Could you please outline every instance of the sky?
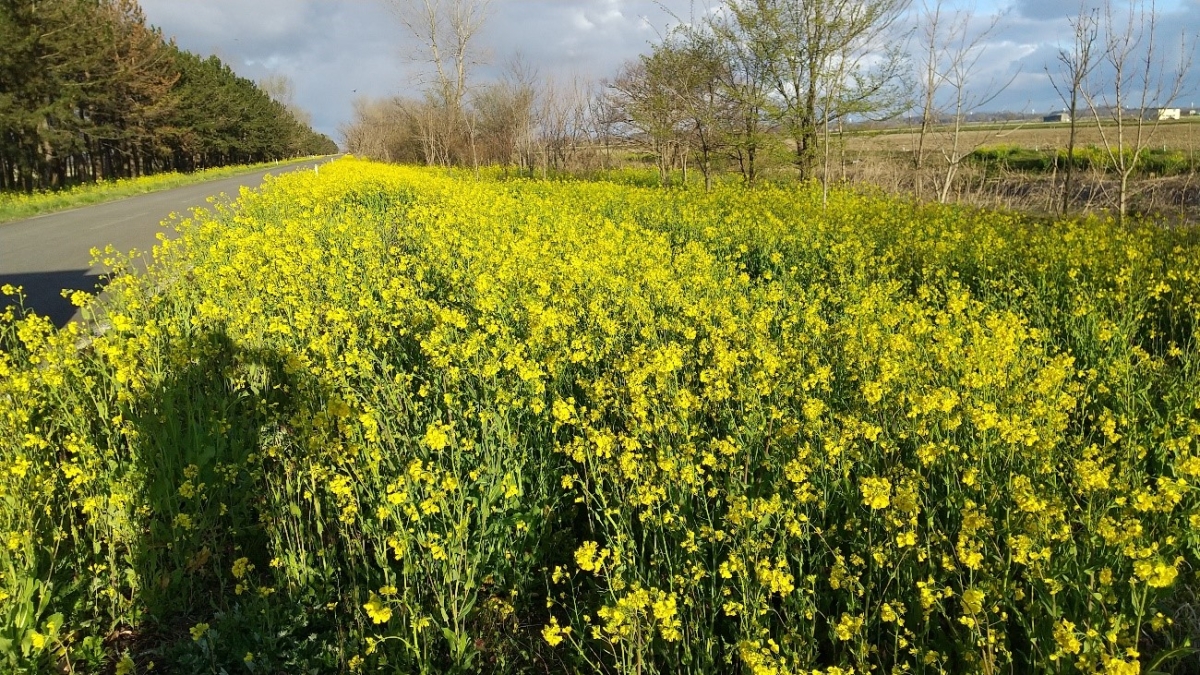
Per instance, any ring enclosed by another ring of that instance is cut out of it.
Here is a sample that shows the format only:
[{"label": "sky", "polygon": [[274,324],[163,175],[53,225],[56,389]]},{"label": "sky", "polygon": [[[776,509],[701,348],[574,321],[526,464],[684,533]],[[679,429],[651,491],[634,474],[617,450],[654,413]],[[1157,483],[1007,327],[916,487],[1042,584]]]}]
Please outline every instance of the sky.
[{"label": "sky", "polygon": [[[256,80],[272,74],[287,76],[294,84],[295,102],[312,115],[314,128],[338,140],[338,126],[351,120],[353,99],[360,96],[381,97],[414,93],[419,85],[419,69],[411,60],[415,45],[391,5],[415,0],[140,0],[148,20],[185,49],[205,55],[216,54],[242,76]],[[476,76],[486,80],[517,54],[540,74],[561,77],[582,76],[599,79],[612,75],[623,62],[645,52],[669,26],[706,8],[706,1],[680,0],[492,0],[490,15],[478,41],[482,62]],[[974,79],[981,83],[1008,84],[1002,93],[987,104],[989,110],[1025,110],[1045,113],[1062,106],[1046,75],[1047,64],[1053,68],[1057,51],[1071,35],[1065,17],[1078,13],[1079,0],[982,0],[971,4],[958,0],[945,0],[949,10],[974,8],[977,25],[986,25],[993,14],[1001,19],[988,39]],[[1193,38],[1200,33],[1200,0],[1166,0],[1158,4],[1166,19],[1161,24],[1175,46],[1180,30]],[[1190,79],[1177,105],[1187,107],[1200,98],[1200,91]]]}]

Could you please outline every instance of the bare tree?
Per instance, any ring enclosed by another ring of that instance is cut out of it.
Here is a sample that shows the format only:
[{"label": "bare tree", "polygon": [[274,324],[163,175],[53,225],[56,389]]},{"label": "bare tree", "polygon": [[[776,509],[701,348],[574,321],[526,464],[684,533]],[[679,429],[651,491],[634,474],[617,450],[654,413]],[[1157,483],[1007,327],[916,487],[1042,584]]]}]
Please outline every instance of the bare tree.
[{"label": "bare tree", "polygon": [[564,78],[547,78],[541,90],[539,110],[541,150],[544,170],[552,166],[557,170],[565,170],[572,163],[588,135],[591,82],[580,76],[574,75]]},{"label": "bare tree", "polygon": [[1154,0],[1132,0],[1124,13],[1107,0],[1102,8],[1100,30],[1103,35],[1101,61],[1108,86],[1100,89],[1089,76],[1080,91],[1090,109],[1108,158],[1118,177],[1118,190],[1115,200],[1119,222],[1124,223],[1128,212],[1131,177],[1138,167],[1144,150],[1149,146],[1164,116],[1158,112],[1178,97],[1191,60],[1191,51],[1182,38],[1174,69],[1167,68],[1167,56],[1158,41],[1159,17]]},{"label": "bare tree", "polygon": [[609,85],[612,106],[621,112],[621,122],[630,129],[632,138],[646,145],[654,155],[662,185],[669,184],[672,171],[680,160],[685,141],[685,117],[676,91],[670,80],[674,75],[665,59],[663,51],[626,63]]},{"label": "bare tree", "polygon": [[590,127],[589,131],[590,135],[599,142],[602,148],[602,161],[604,168],[611,168],[613,161],[612,153],[614,145],[620,140],[618,131],[623,117],[623,113],[608,91],[608,83],[600,80],[590,93],[588,118]]},{"label": "bare tree", "polygon": [[1075,153],[1079,120],[1079,104],[1084,84],[1096,63],[1093,51],[1098,37],[1099,20],[1097,11],[1081,5],[1076,16],[1068,19],[1073,39],[1070,47],[1059,50],[1057,57],[1059,69],[1056,74],[1047,67],[1047,73],[1052,84],[1063,102],[1069,118],[1069,132],[1060,211],[1065,214],[1069,209],[1071,197],[1074,191]]},{"label": "bare tree", "polygon": [[923,166],[925,155],[925,143],[937,121],[938,109],[936,105],[937,93],[941,83],[942,60],[939,53],[942,43],[944,29],[943,16],[943,2],[938,0],[931,6],[928,0],[923,0],[920,19],[921,75],[919,79],[920,99],[920,123],[914,158],[914,167],[919,171]]},{"label": "bare tree", "polygon": [[915,163],[919,169],[927,150],[926,143],[938,133],[936,125],[949,116],[949,125],[938,145],[944,164],[937,198],[944,203],[948,201],[957,173],[963,161],[982,144],[982,140],[966,144],[963,132],[968,117],[996,99],[1015,78],[1015,74],[1006,80],[994,78],[983,80],[980,76],[981,61],[987,50],[987,41],[998,29],[1002,15],[994,15],[981,26],[976,25],[976,15],[972,6],[947,13],[943,0],[923,3],[920,16],[921,76],[919,80],[921,107],[921,121]]},{"label": "bare tree", "polygon": [[449,164],[452,159],[455,145],[466,138],[472,158],[477,158],[473,126],[467,123],[465,105],[467,101],[471,68],[479,62],[480,56],[473,44],[486,22],[492,0],[388,0],[403,24],[419,45],[410,55],[411,60],[425,67],[420,76],[427,99],[433,108],[423,121],[422,129],[429,137],[426,142],[430,163]]},{"label": "bare tree", "polygon": [[539,87],[540,75],[536,68],[527,62],[519,52],[510,59],[505,79],[521,94],[523,107],[516,121],[516,143],[521,166],[532,176],[536,170],[538,150],[538,128],[540,124],[538,100],[541,95]]},{"label": "bare tree", "polygon": [[311,126],[311,115],[297,104],[295,100],[295,87],[293,82],[287,75],[280,73],[275,73],[266,76],[258,82],[259,88],[274,100],[284,106],[293,117],[304,126]]},{"label": "bare tree", "polygon": [[394,98],[374,100],[361,96],[353,102],[354,117],[352,121],[339,127],[345,146],[351,153],[385,161],[418,163],[426,160],[427,156],[420,124],[427,105],[425,101]]},{"label": "bare tree", "polygon": [[498,81],[481,88],[472,98],[472,111],[477,120],[483,161],[507,168],[513,165],[532,170],[531,156],[535,133],[536,106],[537,94],[534,72],[518,58],[514,58],[509,64],[503,77]]}]

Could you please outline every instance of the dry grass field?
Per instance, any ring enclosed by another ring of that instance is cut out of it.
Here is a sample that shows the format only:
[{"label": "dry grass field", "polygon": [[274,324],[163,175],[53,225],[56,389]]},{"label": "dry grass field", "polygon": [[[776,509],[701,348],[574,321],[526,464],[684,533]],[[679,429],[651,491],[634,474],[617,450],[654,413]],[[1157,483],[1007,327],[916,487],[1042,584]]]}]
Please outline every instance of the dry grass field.
[{"label": "dry grass field", "polygon": [[[1039,150],[1066,147],[1070,129],[1067,123],[1014,122],[1007,124],[991,124],[967,125],[961,134],[959,146],[968,149],[981,146],[1010,145]],[[849,133],[845,134],[847,154],[854,154],[878,151],[900,152],[911,151],[916,147],[917,137],[916,129],[896,129],[887,131]],[[1189,151],[1200,149],[1200,120],[1184,120],[1145,124],[1143,133],[1151,133],[1152,147]],[[1100,131],[1093,120],[1086,119],[1079,122],[1077,143],[1081,145],[1100,145],[1103,141]],[[951,141],[951,129],[939,126],[926,142],[934,146]],[[1116,128],[1110,123],[1103,130],[1114,143]]]},{"label": "dry grass field", "polygon": [[[1069,123],[1011,122],[965,125],[958,139],[957,155],[966,156],[978,150],[990,153],[963,161],[956,170],[946,201],[1045,214],[1059,214],[1063,210],[1061,166],[1053,164],[1054,152],[1065,149],[1070,131]],[[919,141],[916,128],[848,132],[832,138],[829,177],[836,182],[875,185],[889,192],[914,195],[921,199],[939,199],[947,174],[946,155],[954,140],[951,128],[938,127],[926,137],[924,167],[914,170],[912,160]],[[1130,212],[1183,222],[1195,222],[1200,208],[1200,191],[1194,179],[1195,154],[1200,152],[1200,119],[1147,123],[1142,127],[1144,158],[1130,186]],[[1076,174],[1066,208],[1071,211],[1108,212],[1117,200],[1118,178],[1105,167],[1104,135],[1115,146],[1117,129],[1111,123],[1099,129],[1093,120],[1080,120],[1077,142],[1083,167]],[[1132,145],[1137,123],[1131,121],[1125,147]],[[1088,146],[1100,148],[1089,153]]]}]

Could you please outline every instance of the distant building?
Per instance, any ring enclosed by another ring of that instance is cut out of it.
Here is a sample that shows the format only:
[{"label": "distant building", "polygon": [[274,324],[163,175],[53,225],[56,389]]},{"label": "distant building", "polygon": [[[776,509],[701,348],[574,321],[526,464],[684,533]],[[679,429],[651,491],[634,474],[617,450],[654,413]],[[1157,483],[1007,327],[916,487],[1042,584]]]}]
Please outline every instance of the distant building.
[{"label": "distant building", "polygon": [[1170,120],[1179,120],[1181,117],[1181,108],[1159,108],[1157,111],[1157,118],[1159,121]]},{"label": "distant building", "polygon": [[1071,118],[1069,113],[1065,111],[1059,111],[1043,117],[1043,122],[1049,123],[1056,122],[1070,122]]}]

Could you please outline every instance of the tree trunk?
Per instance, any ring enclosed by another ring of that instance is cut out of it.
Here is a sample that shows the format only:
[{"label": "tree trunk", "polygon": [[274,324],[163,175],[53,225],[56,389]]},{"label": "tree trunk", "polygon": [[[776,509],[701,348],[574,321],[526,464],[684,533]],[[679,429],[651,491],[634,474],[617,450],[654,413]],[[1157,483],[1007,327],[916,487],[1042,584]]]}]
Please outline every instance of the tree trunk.
[{"label": "tree trunk", "polygon": [[1064,182],[1061,206],[1061,213],[1065,214],[1069,211],[1073,185],[1075,162],[1075,149],[1077,134],[1077,87],[1072,93],[1069,112],[1070,122]]},{"label": "tree trunk", "polygon": [[958,162],[952,162],[948,164],[943,183],[939,196],[939,202],[944,204],[948,202],[949,195],[954,178],[957,170]]},{"label": "tree trunk", "polygon": [[819,138],[819,131],[816,125],[816,110],[818,99],[817,82],[811,75],[817,72],[816,64],[810,64],[810,76],[804,100],[796,137],[796,161],[800,179],[808,180],[814,177],[817,165]]},{"label": "tree trunk", "polygon": [[1120,175],[1118,202],[1118,224],[1125,225],[1128,208],[1128,187],[1131,170],[1123,170]]}]

